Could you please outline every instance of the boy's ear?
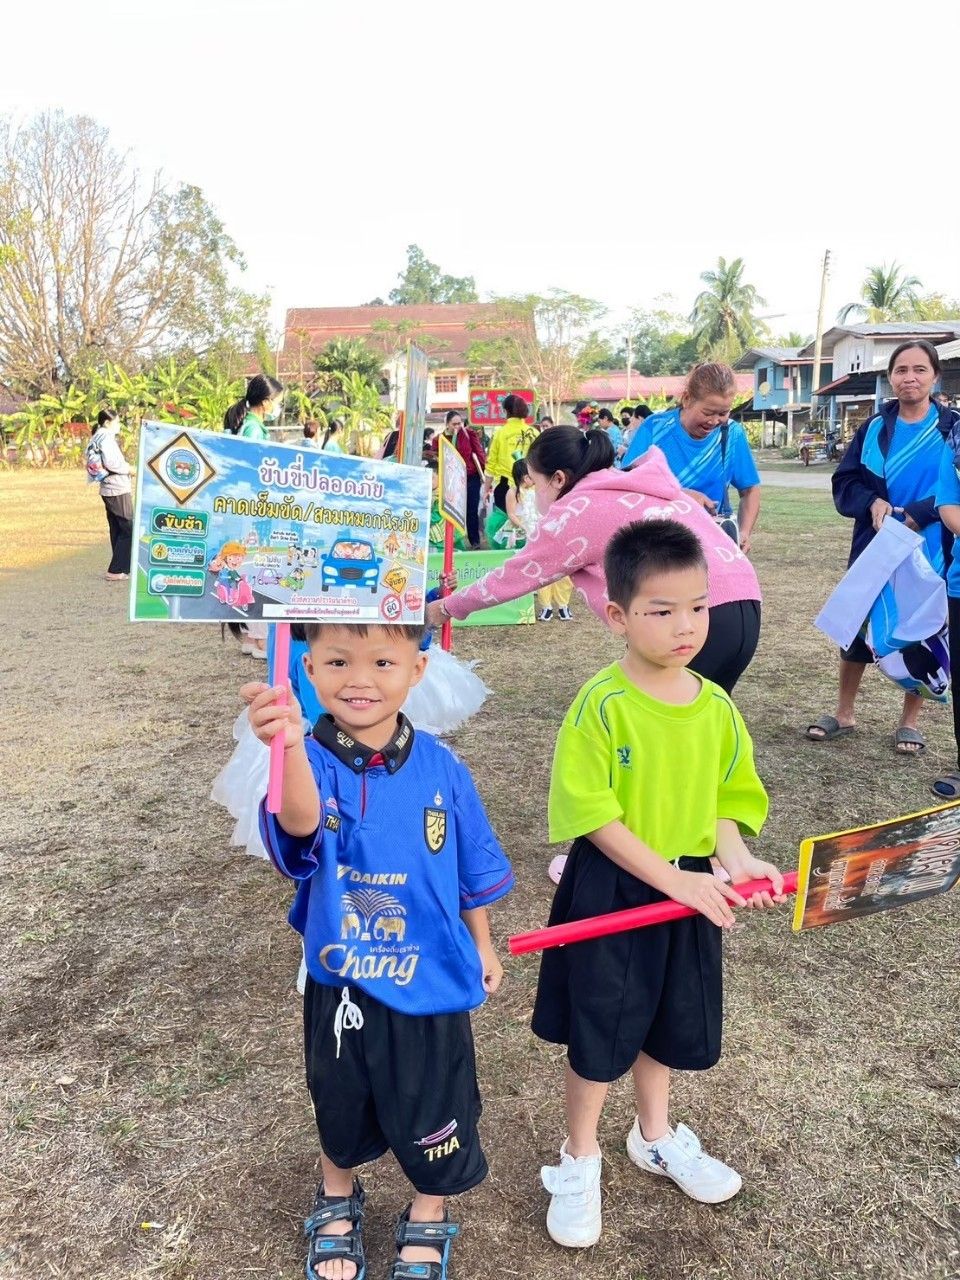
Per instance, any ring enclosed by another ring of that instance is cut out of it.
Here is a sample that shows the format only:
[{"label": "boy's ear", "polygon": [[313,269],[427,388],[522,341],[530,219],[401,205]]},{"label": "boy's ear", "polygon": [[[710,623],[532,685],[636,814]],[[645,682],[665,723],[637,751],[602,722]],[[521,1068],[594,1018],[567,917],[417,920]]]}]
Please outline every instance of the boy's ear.
[{"label": "boy's ear", "polygon": [[608,600],[604,608],[605,617],[608,625],[616,634],[624,634],[626,627],[626,616],[622,607],[614,601]]},{"label": "boy's ear", "polygon": [[309,679],[312,681],[314,677],[314,666],[310,652],[308,651],[302,655],[302,661],[304,669]]},{"label": "boy's ear", "polygon": [[417,660],[412,671],[410,686],[411,688],[418,684],[423,677],[428,663],[428,653],[423,650],[419,651]]}]

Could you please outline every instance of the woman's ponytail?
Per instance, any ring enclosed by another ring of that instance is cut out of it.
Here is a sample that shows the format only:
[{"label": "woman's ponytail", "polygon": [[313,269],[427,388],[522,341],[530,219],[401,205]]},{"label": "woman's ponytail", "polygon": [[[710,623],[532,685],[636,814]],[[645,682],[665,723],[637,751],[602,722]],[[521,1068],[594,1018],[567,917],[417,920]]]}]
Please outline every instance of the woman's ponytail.
[{"label": "woman's ponytail", "polygon": [[241,428],[247,411],[247,397],[243,397],[228,408],[224,416],[223,423],[224,430],[237,436]]},{"label": "woman's ponytail", "polygon": [[551,476],[560,470],[568,478],[558,497],[564,497],[586,476],[594,472],[609,469],[615,462],[615,450],[606,431],[592,429],[585,433],[573,426],[557,426],[540,434],[531,446],[526,459],[529,467],[546,476]]},{"label": "woman's ponytail", "polygon": [[249,379],[245,395],[226,411],[223,421],[224,430],[235,435],[239,433],[248,410],[259,407],[268,401],[282,394],[283,386],[277,379],[269,375],[258,374]]}]

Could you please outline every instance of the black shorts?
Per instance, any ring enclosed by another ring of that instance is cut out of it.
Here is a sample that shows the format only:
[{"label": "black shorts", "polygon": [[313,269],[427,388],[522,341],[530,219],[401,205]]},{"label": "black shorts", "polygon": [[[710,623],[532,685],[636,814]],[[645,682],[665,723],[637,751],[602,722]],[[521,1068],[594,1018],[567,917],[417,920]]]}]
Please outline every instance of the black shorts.
[{"label": "black shorts", "polygon": [[[714,1066],[720,1057],[722,1017],[721,929],[699,915],[543,952],[532,1025],[535,1034],[546,1041],[567,1045],[570,1066],[583,1080],[613,1082],[628,1072],[641,1051],[673,1070],[701,1070]],[[584,837],[574,842],[550,913],[550,925],[662,901],[666,896],[618,867]],[[710,859],[685,857],[678,862],[682,869],[712,874]]]},{"label": "black shorts", "polygon": [[707,638],[703,647],[689,665],[691,670],[712,681],[731,694],[738,680],[752,660],[758,644],[761,621],[761,603],[753,599],[726,603],[710,608]]},{"label": "black shorts", "polygon": [[308,975],[304,997],[304,1035],[306,1075],[323,1152],[338,1168],[347,1169],[375,1160],[391,1149],[410,1182],[422,1194],[444,1196],[460,1194],[481,1183],[489,1170],[476,1132],[481,1109],[470,1020],[468,1013],[416,1016],[397,1013],[355,987],[348,987],[351,1002],[360,1009],[364,1021],[361,1029],[342,1028],[339,1059],[334,1027],[343,988],[319,984]]},{"label": "black shorts", "polygon": [[850,663],[872,665],[875,660],[875,656],[867,645],[863,634],[859,633],[847,649],[841,649],[841,660]]}]

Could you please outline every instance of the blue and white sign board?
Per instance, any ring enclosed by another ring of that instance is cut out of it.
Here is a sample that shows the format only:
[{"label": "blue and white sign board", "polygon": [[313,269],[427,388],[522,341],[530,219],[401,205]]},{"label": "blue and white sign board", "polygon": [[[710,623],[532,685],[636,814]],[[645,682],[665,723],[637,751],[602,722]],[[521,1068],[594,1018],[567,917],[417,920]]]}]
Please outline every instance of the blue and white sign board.
[{"label": "blue and white sign board", "polygon": [[423,468],[304,449],[163,423],[142,423],[134,528],[135,558],[131,577],[130,620],[197,622],[320,620],[365,623],[416,624],[423,621],[431,496],[431,473]]}]

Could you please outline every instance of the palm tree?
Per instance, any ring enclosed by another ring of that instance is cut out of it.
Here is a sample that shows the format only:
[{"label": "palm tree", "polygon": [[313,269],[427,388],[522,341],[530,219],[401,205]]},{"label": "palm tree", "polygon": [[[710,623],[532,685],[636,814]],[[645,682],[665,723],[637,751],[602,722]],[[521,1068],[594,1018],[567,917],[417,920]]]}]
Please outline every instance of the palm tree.
[{"label": "palm tree", "polygon": [[382,355],[374,351],[360,338],[349,338],[337,337],[328,342],[314,358],[314,365],[318,372],[336,375],[355,373],[368,382],[375,383],[380,380],[383,361]]},{"label": "palm tree", "polygon": [[732,363],[757,337],[757,323],[753,314],[756,307],[766,305],[753,286],[743,282],[744,263],[741,257],[729,262],[720,256],[716,270],[704,271],[700,278],[707,288],[697,296],[690,318],[699,355]]},{"label": "palm tree", "polygon": [[918,290],[923,286],[917,277],[903,275],[902,268],[894,261],[889,267],[885,264],[869,268],[860,290],[861,301],[848,304],[842,308],[838,315],[838,322],[843,325],[855,315],[870,323],[877,323],[917,318],[918,309]]},{"label": "palm tree", "polygon": [[797,331],[792,331],[777,338],[777,345],[781,347],[790,349],[795,348],[803,348],[814,340],[812,335],[805,335]]}]

